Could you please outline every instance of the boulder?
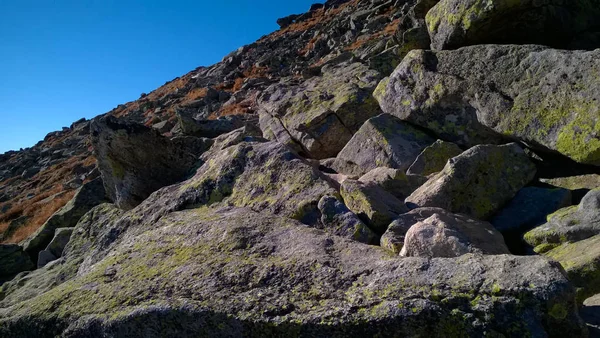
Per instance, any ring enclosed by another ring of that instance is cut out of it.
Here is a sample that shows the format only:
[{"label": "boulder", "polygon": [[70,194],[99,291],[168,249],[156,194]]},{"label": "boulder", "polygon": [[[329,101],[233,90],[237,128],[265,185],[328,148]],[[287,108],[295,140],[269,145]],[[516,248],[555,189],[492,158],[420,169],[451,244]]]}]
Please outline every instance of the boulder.
[{"label": "boulder", "polygon": [[35,267],[28,254],[23,251],[23,247],[16,244],[0,244],[0,281],[4,281],[4,279],[12,277],[14,275],[23,271],[27,271],[35,268]]},{"label": "boulder", "polygon": [[210,120],[206,119],[202,120],[195,120],[192,115],[183,111],[177,111],[178,125],[184,135],[199,137],[212,138],[227,133],[244,126],[244,120],[238,116],[230,116],[220,117],[214,120]]},{"label": "boulder", "polygon": [[424,149],[422,153],[418,155],[416,159],[406,172],[408,174],[412,174],[425,176],[442,171],[448,161],[452,158],[459,155],[464,151],[455,144],[450,142],[446,142],[441,140],[438,140],[430,146]]},{"label": "boulder", "polygon": [[136,206],[153,192],[164,186],[172,184],[182,180],[189,175],[196,164],[198,158],[185,149],[180,148],[177,144],[162,136],[156,131],[143,125],[121,120],[109,115],[94,119],[91,126],[94,151],[108,197],[123,209],[130,209]]},{"label": "boulder", "polygon": [[595,102],[600,95],[600,49],[592,52],[555,50],[539,46],[491,45],[480,45],[449,51],[411,51],[388,79],[381,82],[375,93],[384,112],[391,114],[416,125],[426,128],[442,139],[464,146],[472,146],[484,143],[504,143],[507,136],[524,142],[543,151],[554,150],[580,163],[600,165],[600,140],[593,136],[600,131],[600,106]]},{"label": "boulder", "polygon": [[258,101],[261,128],[265,138],[285,144],[295,143],[311,158],[324,159],[336,156],[366,120],[382,113],[372,94],[381,77],[379,73],[360,63],[345,62],[337,65],[330,65],[322,67],[322,75],[313,77],[301,83],[287,79],[271,86],[262,93]]},{"label": "boulder", "polygon": [[416,189],[414,181],[407,177],[402,170],[383,167],[376,168],[359,178],[359,181],[366,184],[374,184],[379,186],[384,190],[401,200],[403,200],[412,193]]},{"label": "boulder", "polygon": [[564,49],[571,47],[579,35],[592,29],[598,30],[598,22],[600,18],[600,10],[598,1],[594,0],[567,1],[555,0],[541,2],[532,0],[517,1],[505,0],[490,0],[485,2],[478,0],[442,0],[426,14],[427,25],[431,38],[431,49],[452,49],[464,46],[483,44],[535,44],[546,45]]},{"label": "boulder", "polygon": [[341,195],[348,208],[366,221],[370,228],[379,234],[383,234],[386,230],[389,224],[399,215],[408,211],[404,203],[375,184],[366,184],[359,181],[347,179],[341,185]]},{"label": "boulder", "polygon": [[359,177],[365,174],[366,172],[363,168],[352,162],[341,159],[335,158],[328,158],[330,159],[320,160],[320,166],[323,171],[329,172],[333,172],[349,176],[354,176]]},{"label": "boulder", "polygon": [[476,253],[492,255],[503,254],[508,254],[509,251],[504,242],[503,236],[488,223],[475,220],[459,215],[450,215],[446,213],[435,213],[428,218],[413,225],[407,232],[400,255],[406,257],[456,257],[471,253]]},{"label": "boulder", "polygon": [[489,145],[482,145],[471,148],[460,155],[451,159],[441,172],[431,177],[428,182],[419,188],[405,200],[410,208],[422,207],[439,207],[454,213],[463,213],[482,220],[489,218],[515,196],[517,192],[534,178],[536,171],[535,166],[518,144],[513,143],[501,146]]},{"label": "boulder", "polygon": [[85,184],[79,188],[72,199],[62,208],[54,214],[32,235],[23,242],[24,251],[32,257],[37,259],[38,253],[46,248],[54,238],[56,229],[61,228],[70,228],[75,226],[82,216],[94,207],[106,201],[106,196],[102,178],[97,178]]},{"label": "boulder", "polygon": [[546,222],[546,217],[560,209],[571,205],[571,194],[570,190],[562,189],[552,189],[536,187],[525,187],[519,191],[515,197],[500,211],[489,221],[502,233],[516,232],[523,233]]},{"label": "boulder", "polygon": [[540,179],[541,182],[549,185],[574,191],[577,190],[590,190],[600,188],[600,175],[596,174],[590,174],[586,175],[583,175],[567,177],[563,177],[548,179]]},{"label": "boulder", "polygon": [[[380,244],[383,248],[387,249],[397,255],[400,253],[404,245],[407,232],[416,224],[423,222],[434,215],[441,215],[446,219],[452,219],[454,223],[460,222],[467,225],[472,224],[482,229],[490,229],[490,224],[484,221],[476,220],[466,215],[460,214],[453,214],[441,208],[429,207],[413,209],[409,212],[398,216],[389,226],[387,230],[381,238]],[[497,231],[491,231],[489,235],[493,238]]]},{"label": "boulder", "polygon": [[587,298],[600,293],[600,235],[595,236],[575,243],[566,243],[553,249],[545,254],[547,256],[559,262],[566,271],[569,278],[577,289],[577,300],[581,303]]},{"label": "boulder", "polygon": [[377,235],[364,224],[357,215],[353,213],[341,202],[336,197],[330,196],[323,196],[319,202],[318,207],[321,214],[321,221],[323,224],[325,231],[329,232],[338,236],[348,238],[368,244],[372,244],[376,242]]},{"label": "boulder", "polygon": [[355,163],[367,172],[378,167],[389,167],[406,171],[421,152],[436,141],[422,131],[405,122],[393,116],[387,114],[383,114],[367,120],[358,131],[339,153],[337,158],[349,162]]},{"label": "boulder", "polygon": [[600,234],[600,189],[596,189],[589,192],[582,200],[578,206],[573,206],[561,209],[547,217],[547,223],[536,228],[526,233],[524,238],[529,245],[534,246],[537,252],[543,252],[562,243],[579,241]]},{"label": "boulder", "polygon": [[[76,275],[36,297],[0,309],[0,335],[13,337],[98,336],[237,336],[256,337],[289,335],[291,331],[299,336],[453,336],[460,334],[479,336],[490,334],[509,336],[517,329],[520,335],[540,336],[559,335],[584,336],[587,330],[577,313],[574,290],[558,266],[542,257],[531,257],[466,255],[459,258],[415,258],[393,259],[380,249],[307,228],[297,221],[240,208],[201,208],[168,213],[156,221],[141,213],[149,205],[147,201],[122,218],[95,225],[101,228],[121,229],[106,234],[120,237],[112,246],[105,246],[104,253],[94,265],[83,263]],[[94,242],[94,247],[110,238],[102,236]],[[92,253],[88,252],[78,259],[88,262]],[[164,188],[160,193],[170,195],[176,190]],[[60,269],[60,260],[50,268]]]}]

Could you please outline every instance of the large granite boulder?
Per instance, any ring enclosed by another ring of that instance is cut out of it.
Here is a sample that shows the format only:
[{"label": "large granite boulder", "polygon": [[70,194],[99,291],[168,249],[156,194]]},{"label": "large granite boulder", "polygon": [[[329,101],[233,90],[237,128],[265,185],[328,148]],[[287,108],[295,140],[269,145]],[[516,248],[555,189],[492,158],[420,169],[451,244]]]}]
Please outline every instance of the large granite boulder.
[{"label": "large granite boulder", "polygon": [[428,218],[413,225],[407,232],[400,255],[406,257],[457,257],[469,253],[476,253],[493,255],[510,253],[504,242],[503,236],[488,223],[475,220],[459,215],[453,215],[446,213],[435,213]]},{"label": "large granite boulder", "polygon": [[524,238],[527,243],[535,247],[536,252],[544,252],[560,244],[567,242],[576,242],[600,234],[600,189],[595,189],[586,194],[578,206],[573,206],[561,209],[547,217],[548,222],[526,233]]},{"label": "large granite boulder", "polygon": [[[13,337],[100,336],[154,337],[165,336],[234,336],[257,337],[290,335],[339,337],[346,336],[455,336],[510,335],[551,336],[566,335],[585,336],[586,328],[577,314],[574,290],[558,266],[541,257],[490,256],[466,255],[459,258],[391,258],[383,250],[307,228],[299,222],[282,217],[257,213],[245,208],[201,208],[165,214],[157,221],[142,212],[151,205],[147,201],[121,219],[103,219],[100,229],[114,229],[93,240],[95,250],[85,253],[77,274],[40,295],[0,309],[0,335]],[[151,198],[173,198],[175,190],[166,188]],[[70,264],[68,259],[39,270],[60,269],[60,264]],[[99,224],[87,223],[80,231],[87,233]],[[98,249],[104,254],[92,259]]]},{"label": "large granite boulder", "polygon": [[139,124],[118,119],[112,116],[108,115],[93,120],[91,127],[92,131],[92,143],[107,194],[118,206],[124,209],[131,209],[143,201],[153,192],[164,186],[172,184],[185,179],[191,172],[197,162],[198,156],[193,154],[176,143],[160,135],[157,131]]},{"label": "large granite boulder", "polygon": [[319,202],[318,207],[321,214],[321,222],[324,226],[324,230],[338,236],[353,239],[368,244],[374,244],[376,241],[377,235],[365,225],[359,217],[348,209],[339,199],[333,196],[323,196]]},{"label": "large granite boulder", "polygon": [[484,143],[502,143],[505,136],[519,139],[542,150],[552,149],[581,163],[600,165],[600,140],[595,136],[600,130],[600,106],[596,101],[600,94],[600,50],[587,52],[548,49],[540,46],[490,45],[480,45],[449,51],[411,51],[388,79],[381,82],[375,93],[383,111],[430,130],[442,139],[468,146]]},{"label": "large granite boulder", "polygon": [[406,172],[408,174],[421,175],[425,176],[442,171],[448,160],[461,154],[464,151],[454,143],[437,140],[436,142],[424,149],[422,153],[415,159],[414,163],[410,166]]},{"label": "large granite boulder", "polygon": [[417,179],[413,176],[408,176],[401,170],[384,167],[380,167],[372,170],[359,178],[359,181],[366,184],[376,184],[389,193],[390,193],[402,201],[415,190],[419,185],[424,183],[424,181]]},{"label": "large granite boulder", "polygon": [[64,249],[68,243],[72,234],[74,228],[60,228],[56,229],[54,237],[48,245],[45,250],[40,251],[38,258],[37,264],[38,268],[45,266],[46,264],[59,258],[62,256]]},{"label": "large granite boulder", "polygon": [[351,162],[357,164],[366,172],[379,167],[389,167],[406,171],[423,150],[435,142],[435,140],[419,129],[393,116],[387,114],[383,114],[366,121],[358,131],[339,153],[337,159]]},{"label": "large granite boulder", "polygon": [[577,190],[592,190],[600,187],[600,175],[596,174],[589,174],[585,175],[580,175],[576,176],[562,177],[547,179],[540,179],[541,182],[549,185],[574,191]]},{"label": "large granite boulder", "polygon": [[382,113],[372,94],[382,76],[377,72],[360,63],[344,63],[336,65],[329,65],[322,68],[322,74],[302,82],[286,79],[266,89],[259,99],[260,125],[266,138],[290,145],[296,144],[308,156],[319,159],[335,157],[366,120]]},{"label": "large granite boulder", "polygon": [[579,45],[577,39],[581,34],[593,29],[599,30],[598,23],[600,19],[600,3],[596,0],[582,0],[574,1],[552,0],[543,1],[527,0],[520,1],[502,0],[442,0],[426,14],[427,27],[430,33],[432,49],[452,49],[465,46],[489,43],[498,44],[538,44],[552,46],[556,48],[584,47],[593,48],[599,45]]},{"label": "large granite boulder", "polygon": [[102,178],[96,178],[79,188],[72,199],[62,208],[54,214],[32,235],[23,242],[24,251],[37,261],[38,253],[46,248],[55,236],[55,230],[59,228],[67,228],[74,227],[80,219],[85,214],[94,207],[106,201],[106,196]]},{"label": "large granite boulder", "polygon": [[490,217],[509,201],[527,184],[534,178],[536,171],[535,166],[518,144],[513,143],[501,146],[489,145],[482,145],[471,148],[460,155],[451,159],[440,173],[432,176],[429,181],[415,191],[406,200],[407,205],[412,208],[423,207],[439,207],[455,213],[463,213],[482,220]]}]

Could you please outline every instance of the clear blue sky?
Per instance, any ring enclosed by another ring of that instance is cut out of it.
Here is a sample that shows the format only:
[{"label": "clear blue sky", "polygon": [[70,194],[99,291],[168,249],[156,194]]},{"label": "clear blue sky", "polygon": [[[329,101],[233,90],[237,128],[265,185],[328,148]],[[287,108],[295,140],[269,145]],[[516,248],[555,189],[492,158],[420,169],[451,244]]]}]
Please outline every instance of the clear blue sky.
[{"label": "clear blue sky", "polygon": [[90,118],[108,111],[120,104],[137,99],[142,92],[149,92],[165,83],[200,66],[210,65],[219,61],[228,53],[277,29],[276,19],[290,14],[305,12],[315,0],[199,0],[193,1],[171,0],[35,0],[0,0],[0,152],[33,145],[51,131],[57,130],[82,117]]}]

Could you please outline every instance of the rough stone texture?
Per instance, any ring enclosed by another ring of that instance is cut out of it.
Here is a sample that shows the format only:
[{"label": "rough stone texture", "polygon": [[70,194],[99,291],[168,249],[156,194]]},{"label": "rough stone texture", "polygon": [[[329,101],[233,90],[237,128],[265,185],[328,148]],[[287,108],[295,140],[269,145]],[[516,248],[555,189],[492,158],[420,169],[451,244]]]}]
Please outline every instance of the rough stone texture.
[{"label": "rough stone texture", "polygon": [[78,190],[73,198],[67,204],[48,219],[36,232],[23,242],[24,250],[33,257],[37,258],[39,252],[45,249],[55,236],[56,229],[74,227],[80,219],[85,214],[94,207],[106,201],[106,195],[102,179],[98,178],[85,184]]},{"label": "rough stone texture", "polygon": [[320,164],[325,170],[329,171],[333,171],[337,173],[342,174],[349,176],[354,176],[359,177],[365,174],[367,171],[363,169],[363,168],[352,162],[341,159],[335,158],[331,158],[329,159],[321,160]]},{"label": "rough stone texture", "polygon": [[586,323],[588,327],[590,337],[600,337],[600,295],[594,295],[584,301],[583,305],[580,309],[580,314],[583,319]]},{"label": "rough stone texture", "polygon": [[600,234],[600,189],[595,189],[586,194],[578,206],[573,206],[561,209],[547,217],[547,223],[536,228],[526,233],[524,238],[527,243],[535,247],[536,252],[544,252],[562,243],[569,242],[575,242]]},{"label": "rough stone texture", "polygon": [[236,145],[243,142],[266,142],[266,139],[262,139],[262,131],[256,126],[250,124],[225,134],[219,136],[214,139],[212,145],[208,151],[202,154],[201,158],[206,161],[210,159],[215,153],[224,149],[231,146]]},{"label": "rough stone texture", "polygon": [[587,298],[592,296],[600,292],[600,236],[596,236],[574,243],[566,243],[546,253],[547,256],[559,262],[565,269],[569,278],[577,288],[577,297],[580,303]]},{"label": "rough stone texture", "polygon": [[323,196],[319,202],[318,207],[321,214],[321,221],[324,226],[324,230],[338,236],[355,240],[364,243],[369,244],[376,243],[377,235],[364,224],[357,215],[353,213],[341,202],[336,197],[330,196]]},{"label": "rough stone texture", "polygon": [[372,94],[382,76],[377,72],[360,63],[346,63],[323,67],[321,76],[314,77],[301,83],[288,79],[269,87],[261,95],[259,101],[260,123],[264,137],[286,144],[297,143],[308,156],[319,159],[335,157],[338,153],[366,120],[381,113],[380,109]]},{"label": "rough stone texture", "polygon": [[408,231],[400,255],[406,257],[457,257],[469,253],[478,253],[491,255],[508,254],[509,250],[505,245],[503,236],[490,224],[459,215],[450,215],[446,213],[435,213],[428,218],[413,225]]},{"label": "rough stone texture", "polygon": [[372,230],[379,234],[383,234],[386,230],[389,224],[399,215],[408,211],[404,203],[375,184],[367,184],[354,180],[345,180],[341,185],[341,195],[349,209],[364,219]]},{"label": "rough stone texture", "polygon": [[408,174],[412,174],[425,176],[442,171],[449,159],[459,155],[463,152],[456,144],[439,140],[430,146],[424,149],[422,153],[417,157],[414,163],[410,166],[406,172]]},{"label": "rough stone texture", "polygon": [[547,216],[562,208],[572,205],[570,190],[562,189],[553,189],[534,187],[527,187],[520,190],[514,198],[500,211],[489,221],[501,232],[518,232],[523,233],[546,222]]},{"label": "rough stone texture", "polygon": [[484,143],[503,143],[503,135],[517,138],[543,150],[548,148],[559,152],[581,163],[600,165],[600,140],[593,136],[600,131],[600,106],[596,101],[600,94],[600,50],[588,52],[547,49],[541,46],[479,45],[452,51],[413,51],[409,53],[388,80],[382,81],[375,94],[384,112],[395,115],[402,119],[428,129],[437,134],[439,138],[468,146]]},{"label": "rough stone texture", "polygon": [[417,156],[428,146],[436,141],[420,130],[407,123],[402,121],[395,117],[387,114],[383,114],[366,121],[360,129],[345,146],[336,158],[354,163],[362,167],[365,171],[369,171],[378,167],[388,167],[398,169],[405,171],[414,161]]},{"label": "rough stone texture", "polygon": [[141,125],[117,119],[111,116],[105,116],[92,121],[92,143],[107,194],[118,206],[124,209],[131,209],[143,201],[153,192],[164,186],[172,184],[182,180],[189,174],[196,164],[198,158],[168,139],[163,137],[156,131]]},{"label": "rough stone texture", "polygon": [[57,257],[61,257],[65,248],[69,241],[71,236],[74,229],[73,227],[69,228],[62,228],[56,229],[54,237],[48,245],[46,249],[47,250]]},{"label": "rough stone texture", "polygon": [[479,219],[487,219],[500,209],[507,202],[514,197],[516,193],[534,178],[536,170],[535,166],[521,148],[515,143],[500,146],[490,145],[482,145],[471,148],[460,155],[450,160],[441,172],[433,176],[422,186],[406,199],[407,205],[412,208],[421,207],[439,207],[455,213],[464,213]]},{"label": "rough stone texture", "polygon": [[414,182],[407,177],[402,170],[383,167],[376,168],[359,178],[359,181],[366,184],[376,184],[389,193],[390,193],[402,201],[416,189],[414,186]]},{"label": "rough stone texture", "polygon": [[[101,224],[81,223],[75,233],[90,233],[95,227],[114,229],[92,241],[96,250],[86,252],[80,247],[84,263],[101,252],[94,265],[82,263],[76,276],[40,295],[0,310],[0,335],[15,337],[146,336],[236,336],[257,337],[286,335],[339,337],[376,335],[383,336],[454,336],[459,333],[474,337],[489,334],[545,336],[584,336],[587,330],[577,315],[573,289],[557,265],[541,257],[487,256],[466,255],[458,259],[391,258],[383,250],[307,228],[295,221],[236,208],[213,210],[203,208],[169,213],[156,221],[141,213],[151,204],[145,202],[123,218],[106,220]],[[165,187],[161,192],[168,195],[174,191]]]},{"label": "rough stone texture", "polygon": [[[528,0],[520,1],[502,0],[442,0],[427,13],[426,20],[432,43],[431,49],[451,49],[464,46],[490,43],[497,44],[535,44],[548,45],[558,48],[566,48],[573,47],[574,40],[581,34],[591,29],[598,30],[598,22],[600,18],[600,3],[596,0],[565,1],[559,0],[540,1]],[[592,49],[598,45],[586,46]]]},{"label": "rough stone texture", "polygon": [[15,244],[0,244],[0,281],[3,281],[5,278],[10,277],[20,272],[29,270],[35,267],[29,256],[23,251],[23,247]]},{"label": "rough stone texture", "polygon": [[[473,224],[483,229],[490,229],[490,224],[484,221],[476,220],[466,215],[458,214],[453,214],[441,208],[429,207],[413,209],[409,212],[398,216],[389,226],[387,230],[381,238],[380,243],[382,247],[391,251],[395,254],[399,254],[403,248],[406,235],[413,225],[424,221],[436,214],[444,216],[446,218],[455,219],[455,222],[459,222],[467,224]],[[493,238],[497,232],[493,231],[489,235]]]},{"label": "rough stone texture", "polygon": [[243,127],[245,121],[238,116],[227,116],[212,120],[196,120],[189,114],[181,111],[177,113],[178,124],[183,134],[192,136],[210,138],[214,138],[232,131],[239,128]]},{"label": "rough stone texture", "polygon": [[41,268],[48,264],[49,263],[56,260],[57,259],[59,259],[49,251],[47,250],[43,250],[39,252],[37,259],[37,268]]},{"label": "rough stone texture", "polygon": [[581,189],[590,190],[600,188],[600,175],[596,174],[589,174],[587,175],[574,176],[568,177],[564,177],[549,179],[540,179],[541,182],[557,187],[572,190],[583,190]]}]

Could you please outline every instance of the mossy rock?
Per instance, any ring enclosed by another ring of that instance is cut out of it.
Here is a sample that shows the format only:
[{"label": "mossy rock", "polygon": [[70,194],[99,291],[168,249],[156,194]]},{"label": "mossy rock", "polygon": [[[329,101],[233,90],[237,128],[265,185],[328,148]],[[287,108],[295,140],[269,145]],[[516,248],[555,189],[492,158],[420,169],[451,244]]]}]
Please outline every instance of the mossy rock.
[{"label": "mossy rock", "polygon": [[463,152],[462,149],[455,144],[450,142],[446,142],[438,139],[434,144],[424,149],[422,153],[418,156],[413,164],[407,169],[407,174],[412,174],[426,176],[439,172],[443,169],[449,159],[459,155]]},{"label": "mossy rock", "polygon": [[553,186],[571,190],[590,190],[600,188],[600,175],[594,174],[589,174],[587,175],[574,176],[568,177],[564,177],[549,179],[542,179],[539,181]]}]

